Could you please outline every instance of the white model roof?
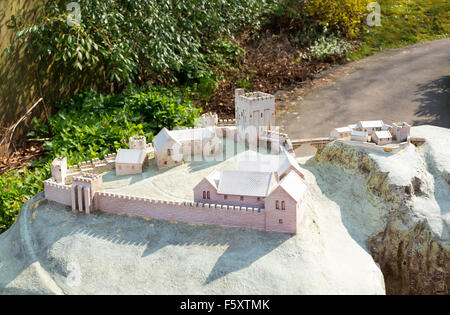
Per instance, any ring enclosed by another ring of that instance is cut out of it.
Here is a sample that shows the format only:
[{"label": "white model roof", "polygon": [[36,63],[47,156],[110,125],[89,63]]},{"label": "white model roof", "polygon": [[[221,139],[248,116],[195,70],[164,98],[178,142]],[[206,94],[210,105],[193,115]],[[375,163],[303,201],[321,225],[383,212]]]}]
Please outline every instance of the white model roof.
[{"label": "white model roof", "polygon": [[376,120],[372,121],[361,121],[357,124],[363,128],[382,128],[384,124],[382,120]]},{"label": "white model roof", "polygon": [[247,171],[272,172],[277,171],[281,163],[284,159],[284,157],[277,155],[263,155],[260,154],[256,155],[251,155],[239,156],[237,161],[238,165],[238,170]]},{"label": "white model roof", "polygon": [[221,172],[220,180],[217,192],[223,194],[246,196],[265,197],[269,194],[272,182],[273,173],[269,172],[236,171],[227,170]]},{"label": "white model roof", "polygon": [[155,137],[153,140],[154,146],[154,147],[156,150],[164,146],[169,139],[174,140],[172,141],[178,142],[171,134],[168,129],[164,127]]},{"label": "white model roof", "polygon": [[355,129],[357,126],[357,124],[351,124],[347,126],[351,129]]},{"label": "white model roof", "polygon": [[307,187],[299,175],[293,171],[290,171],[283,179],[279,184],[279,187],[283,188],[292,198],[296,201],[300,200],[305,194],[307,190]]},{"label": "white model roof", "polygon": [[143,150],[131,149],[119,149],[117,153],[116,159],[115,161],[116,163],[131,164],[141,164],[144,162],[145,156],[145,151]]},{"label": "white model roof", "polygon": [[206,175],[206,180],[207,180],[217,189],[219,185],[220,181],[221,172],[217,171],[219,170],[214,170],[214,171],[207,176]]},{"label": "white model roof", "polygon": [[392,138],[392,136],[390,132],[388,131],[376,131],[375,133],[377,138],[379,139],[383,139]]},{"label": "white model roof", "polygon": [[349,127],[338,127],[340,128],[335,128],[335,130],[339,133],[347,132],[351,132],[353,130]]},{"label": "white model roof", "polygon": [[367,137],[368,133],[367,131],[362,131],[352,130],[351,134],[352,136],[356,136]]},{"label": "white model roof", "polygon": [[277,171],[279,176],[281,177],[282,174],[292,166],[293,167],[301,173],[302,173],[298,163],[292,155],[286,152],[284,152],[285,157],[283,161],[280,165]]},{"label": "white model roof", "polygon": [[179,141],[192,140],[199,140],[208,139],[214,136],[215,136],[215,132],[213,128],[209,127],[204,127],[206,128],[200,128],[182,129],[169,131],[170,135],[175,139]]}]

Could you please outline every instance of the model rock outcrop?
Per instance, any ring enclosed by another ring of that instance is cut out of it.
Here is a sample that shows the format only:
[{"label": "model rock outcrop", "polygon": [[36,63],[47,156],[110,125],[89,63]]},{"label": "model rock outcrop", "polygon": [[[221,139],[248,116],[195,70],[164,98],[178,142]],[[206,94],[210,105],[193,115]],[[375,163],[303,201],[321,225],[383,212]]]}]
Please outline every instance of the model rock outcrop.
[{"label": "model rock outcrop", "polygon": [[[364,186],[360,188],[366,191],[367,199],[371,200],[370,205],[362,203],[355,215],[366,216],[368,212],[373,212],[371,205],[376,205],[380,211],[378,217],[373,219],[378,221],[376,228],[366,235],[367,246],[371,254],[382,269],[386,283],[387,293],[418,294],[450,294],[450,238],[449,234],[450,216],[450,189],[448,180],[450,155],[450,129],[430,126],[412,127],[412,136],[426,138],[426,143],[417,149],[411,144],[404,150],[394,155],[373,152],[336,142],[328,144],[316,157],[316,161],[308,163],[318,168],[328,164],[338,165],[357,176],[364,178]],[[329,175],[322,173],[325,182]]]}]

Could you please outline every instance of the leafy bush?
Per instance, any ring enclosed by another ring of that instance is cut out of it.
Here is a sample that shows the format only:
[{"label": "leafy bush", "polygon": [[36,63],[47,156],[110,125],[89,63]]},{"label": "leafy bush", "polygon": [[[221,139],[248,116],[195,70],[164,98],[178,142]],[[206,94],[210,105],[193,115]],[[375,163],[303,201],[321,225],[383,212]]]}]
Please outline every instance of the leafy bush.
[{"label": "leafy bush", "polygon": [[9,226],[13,224],[24,202],[32,198],[37,193],[42,190],[43,186],[42,181],[50,177],[49,164],[48,166],[31,171],[27,167],[19,171],[17,170],[6,173],[0,176],[0,232],[5,231]]},{"label": "leafy bush", "polygon": [[150,86],[143,89],[135,86],[129,86],[121,94],[102,95],[90,89],[74,95],[71,99],[61,101],[54,106],[58,109],[57,114],[50,118],[48,124],[42,124],[39,120],[35,120],[35,130],[28,135],[32,137],[52,138],[52,140],[44,143],[47,159],[52,159],[58,156],[67,156],[70,163],[75,163],[81,160],[96,158],[115,151],[119,148],[127,146],[129,136],[138,134],[145,135],[150,142],[154,135],[163,127],[173,128],[180,125],[193,126],[195,118],[199,116],[199,109],[195,109],[190,101],[185,98],[180,91],[174,92],[167,89]]},{"label": "leafy bush", "polygon": [[314,44],[307,49],[308,54],[314,59],[321,60],[332,61],[342,59],[350,53],[353,46],[348,42],[340,37],[338,34],[334,34],[327,36],[324,33],[319,39],[314,42]]},{"label": "leafy bush", "polygon": [[315,19],[322,25],[328,25],[333,30],[341,31],[345,35],[349,37],[354,37],[359,34],[361,22],[364,16],[367,15],[366,7],[370,0],[310,0],[305,2],[305,9],[308,14]]},{"label": "leafy bush", "polygon": [[302,46],[305,46],[319,36],[321,32],[321,26],[326,26],[334,32],[339,31],[344,35],[349,37],[353,37],[358,34],[360,27],[360,22],[367,12],[366,9],[369,0],[279,0],[271,4],[270,8],[266,12],[267,20],[264,25],[269,25],[272,29],[281,31],[279,33],[294,33]]},{"label": "leafy bush", "polygon": [[261,8],[270,0],[182,0],[177,1],[157,0],[104,0],[100,1],[80,0],[82,21],[80,25],[68,26],[67,21],[66,1],[58,0],[49,0],[43,5],[41,15],[34,24],[26,25],[20,17],[13,17],[11,23],[17,30],[16,39],[11,48],[25,42],[28,53],[40,62],[41,68],[45,73],[64,74],[67,83],[75,83],[80,81],[80,77],[108,89],[112,83],[123,87],[126,83],[151,81],[165,83],[192,81],[198,82],[204,78],[213,76],[210,68],[230,66],[234,52],[217,45],[218,41],[238,30],[248,27],[258,28]]},{"label": "leafy bush", "polygon": [[28,136],[35,138],[52,138],[44,143],[45,157],[29,166],[33,168],[25,168],[19,171],[13,171],[0,175],[0,232],[6,230],[14,221],[23,203],[43,189],[42,181],[50,177],[50,166],[53,159],[59,156],[66,156],[70,164],[75,164],[79,162],[97,157],[101,158],[106,154],[116,152],[118,148],[126,148],[128,144],[128,138],[133,135],[145,135],[150,142],[155,134],[164,126],[171,128],[178,126],[193,126],[195,118],[199,117],[199,109],[195,109],[189,99],[179,90],[173,91],[159,87],[151,86],[140,88],[130,85],[121,94],[113,94],[105,96],[90,89],[86,90],[56,104],[58,111],[54,116],[49,119],[49,124],[43,124],[40,120],[35,119],[35,129]]}]

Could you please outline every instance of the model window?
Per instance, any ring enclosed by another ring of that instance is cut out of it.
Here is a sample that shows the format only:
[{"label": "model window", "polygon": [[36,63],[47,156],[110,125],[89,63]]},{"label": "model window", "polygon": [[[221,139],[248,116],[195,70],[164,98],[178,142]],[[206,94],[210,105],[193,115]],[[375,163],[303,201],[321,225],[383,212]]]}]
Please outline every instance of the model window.
[{"label": "model window", "polygon": [[282,201],[281,204],[281,209],[284,210],[285,210],[285,201]]},{"label": "model window", "polygon": [[203,191],[203,199],[206,199],[206,191]]},{"label": "model window", "polygon": [[171,156],[172,154],[172,149],[168,149],[168,156]]},{"label": "model window", "polygon": [[210,191],[207,191],[207,199],[210,199]]},{"label": "model window", "polygon": [[276,200],[276,209],[279,209],[279,202],[280,201]]},{"label": "model window", "polygon": [[244,200],[244,196],[240,196],[240,200],[243,201]]},{"label": "model window", "polygon": [[224,199],[227,199],[229,197],[226,195],[224,195]]},{"label": "model window", "polygon": [[257,197],[257,201],[260,201],[260,197]]},{"label": "model window", "polygon": [[279,219],[279,224],[283,224],[283,220],[281,219]]},{"label": "model window", "polygon": [[261,113],[261,118],[263,118],[263,113]]}]

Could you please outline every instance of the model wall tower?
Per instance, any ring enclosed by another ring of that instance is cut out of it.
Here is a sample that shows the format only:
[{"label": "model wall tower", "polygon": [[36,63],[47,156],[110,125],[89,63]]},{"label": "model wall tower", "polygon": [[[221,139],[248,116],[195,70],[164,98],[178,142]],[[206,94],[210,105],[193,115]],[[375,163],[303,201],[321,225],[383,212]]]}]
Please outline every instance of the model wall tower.
[{"label": "model wall tower", "polygon": [[134,136],[129,138],[129,145],[130,149],[142,150],[146,150],[147,145],[145,136]]},{"label": "model wall tower", "polygon": [[82,173],[81,175],[73,177],[71,189],[72,210],[77,210],[81,212],[85,212],[88,214],[95,209],[94,200],[94,196],[97,191],[103,191],[103,183],[102,176],[100,175],[89,173]]},{"label": "model wall tower", "polygon": [[398,123],[393,123],[392,125],[392,129],[394,138],[398,141],[406,141],[408,138],[410,134],[410,130],[411,126],[408,123],[404,122],[400,122]]},{"label": "model wall tower", "polygon": [[65,184],[67,173],[67,158],[57,158],[52,162],[51,169],[51,174],[55,182]]}]

